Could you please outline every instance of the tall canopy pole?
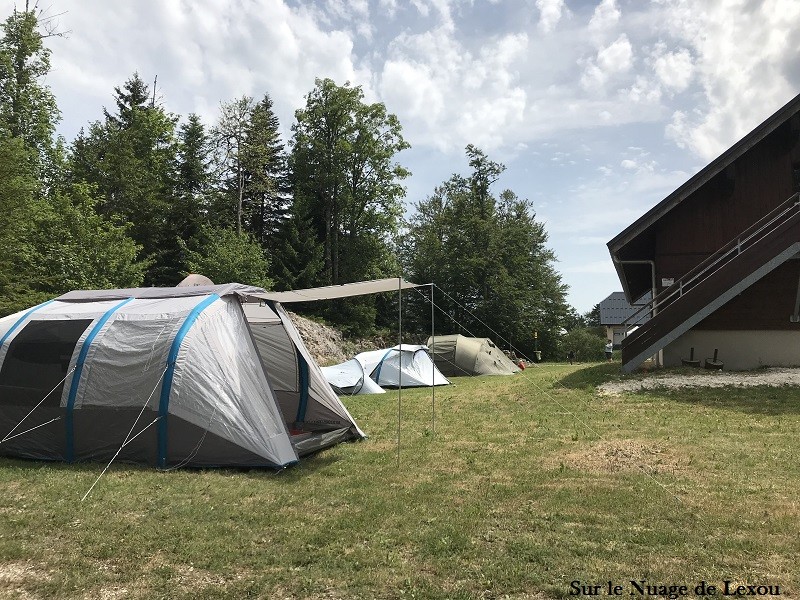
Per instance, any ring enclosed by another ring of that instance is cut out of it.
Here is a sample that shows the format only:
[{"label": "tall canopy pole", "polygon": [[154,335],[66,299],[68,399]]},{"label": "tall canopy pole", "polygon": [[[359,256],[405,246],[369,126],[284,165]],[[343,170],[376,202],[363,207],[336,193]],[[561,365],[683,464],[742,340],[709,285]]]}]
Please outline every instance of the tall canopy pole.
[{"label": "tall canopy pole", "polygon": [[[400,443],[401,421],[401,407],[402,385],[402,368],[398,370],[398,404],[397,409],[398,413],[397,424],[397,466],[400,467]],[[398,279],[398,341],[400,364],[402,367],[402,275]]]},{"label": "tall canopy pole", "polygon": [[434,357],[435,340],[434,313],[434,283],[431,283],[431,290],[430,294],[431,306],[431,358],[433,363],[432,380],[432,433],[435,437],[436,427],[435,388],[436,390],[435,379],[436,369]]}]

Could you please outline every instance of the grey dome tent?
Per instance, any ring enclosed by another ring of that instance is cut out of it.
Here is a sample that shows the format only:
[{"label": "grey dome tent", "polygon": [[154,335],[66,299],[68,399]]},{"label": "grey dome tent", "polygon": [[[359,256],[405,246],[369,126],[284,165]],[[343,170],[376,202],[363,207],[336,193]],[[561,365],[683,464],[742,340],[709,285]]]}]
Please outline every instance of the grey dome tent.
[{"label": "grey dome tent", "polygon": [[391,348],[360,353],[354,357],[362,366],[365,373],[380,386],[396,388],[400,386],[405,387],[419,387],[449,385],[450,383],[436,367],[430,357],[427,346],[402,344]]},{"label": "grey dome tent", "polygon": [[384,389],[371,379],[367,373],[365,373],[363,366],[357,359],[353,358],[346,362],[330,366],[320,367],[326,379],[336,392],[341,395],[348,395],[386,393]]},{"label": "grey dome tent", "polygon": [[288,466],[304,454],[341,441],[364,436],[323,376],[282,307],[277,302],[261,301],[249,321],[241,302],[261,299],[264,290],[238,284],[72,292],[28,310],[0,319],[0,440],[0,455],[64,461],[107,460],[119,452],[118,460],[168,467],[175,466]]},{"label": "grey dome tent", "polygon": [[488,338],[475,338],[457,334],[440,336],[429,338],[427,343],[430,348],[435,364],[444,375],[448,376],[481,375],[509,375],[520,371],[519,367],[510,359]]}]

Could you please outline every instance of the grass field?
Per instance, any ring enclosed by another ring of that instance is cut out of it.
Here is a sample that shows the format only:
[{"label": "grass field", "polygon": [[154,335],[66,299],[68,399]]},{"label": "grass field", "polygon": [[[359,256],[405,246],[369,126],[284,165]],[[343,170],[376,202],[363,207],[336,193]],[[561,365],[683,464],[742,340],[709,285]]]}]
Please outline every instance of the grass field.
[{"label": "grass field", "polygon": [[370,439],[329,449],[282,473],[223,470],[166,472],[115,464],[84,503],[80,500],[105,465],[62,465],[0,459],[0,598],[464,598],[507,599],[590,597],[570,585],[604,584],[599,594],[607,597],[608,580],[626,597],[641,596],[630,580],[644,581],[657,598],[660,585],[686,585],[689,598],[700,581],[731,591],[739,585],[780,586],[781,598],[800,597],[800,396],[796,387],[653,392],[612,397],[598,396],[594,385],[618,376],[618,365],[598,365],[545,365],[512,377],[457,378],[453,386],[437,389],[434,434],[430,390],[403,391],[398,455],[397,394],[347,399],[348,406]]}]

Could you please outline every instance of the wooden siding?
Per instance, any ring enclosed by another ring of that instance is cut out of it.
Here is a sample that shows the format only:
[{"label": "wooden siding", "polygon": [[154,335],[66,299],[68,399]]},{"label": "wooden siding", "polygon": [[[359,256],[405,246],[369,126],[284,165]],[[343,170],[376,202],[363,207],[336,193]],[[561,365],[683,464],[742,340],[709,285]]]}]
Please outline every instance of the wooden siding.
[{"label": "wooden siding", "polygon": [[796,129],[787,122],[742,156],[653,225],[656,229],[655,242],[656,282],[660,292],[663,278],[678,278],[792,195],[796,190],[794,171],[800,161],[800,146]]},{"label": "wooden siding", "polygon": [[800,323],[791,323],[789,317],[794,311],[800,275],[800,260],[791,260],[779,267],[695,326],[693,330],[787,330],[800,331]]},{"label": "wooden siding", "polygon": [[[664,307],[645,324],[632,333],[622,344],[623,369],[628,370],[637,366],[639,361],[661,349],[678,335],[700,325],[706,319],[712,319],[719,311],[728,306],[744,308],[746,312],[756,310],[762,315],[764,310],[771,311],[775,317],[772,321],[777,328],[798,329],[797,325],[789,322],[789,313],[785,317],[784,326],[779,325],[785,303],[773,308],[771,304],[774,296],[769,285],[769,277],[800,252],[800,209],[794,207],[788,215],[765,235],[713,271],[671,303]],[[747,316],[738,313],[718,325],[731,329],[742,329]],[[768,284],[761,288],[761,293],[753,297],[743,306],[736,301],[748,291],[766,278]],[[785,289],[777,296],[786,299],[790,277],[793,273],[791,267],[777,279]],[[737,322],[731,322],[730,318],[737,318]],[[736,295],[737,288],[743,291]]]}]

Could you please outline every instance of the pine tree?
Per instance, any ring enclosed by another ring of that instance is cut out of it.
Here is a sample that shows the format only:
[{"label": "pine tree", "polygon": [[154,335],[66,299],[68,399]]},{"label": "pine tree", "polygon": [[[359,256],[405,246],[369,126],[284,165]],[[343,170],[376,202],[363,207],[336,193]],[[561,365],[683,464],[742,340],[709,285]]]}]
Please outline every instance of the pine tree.
[{"label": "pine tree", "polygon": [[174,194],[174,177],[178,149],[175,136],[177,117],[167,113],[157,102],[137,72],[121,87],[115,88],[116,113],[104,109],[105,120],[91,124],[87,134],[82,130],[72,145],[72,171],[74,181],[85,181],[95,186],[101,199],[99,211],[109,219],[118,218],[131,225],[130,232],[136,243],[142,247],[142,258],[151,264],[144,282],[149,285],[175,285],[176,270],[170,263],[176,244],[174,233],[168,226]]},{"label": "pine tree", "polygon": [[245,187],[243,195],[243,208],[246,228],[265,249],[276,250],[276,235],[288,212],[286,157],[284,147],[280,137],[279,122],[273,110],[273,104],[268,94],[263,99],[253,106],[247,126],[246,142],[243,149],[243,164],[245,172]]},{"label": "pine tree", "polygon": [[275,288],[279,290],[289,290],[313,287],[319,279],[324,264],[322,246],[317,242],[310,219],[292,212],[289,218],[284,221],[277,235],[277,241],[276,248],[272,256],[271,272],[275,281]]}]

